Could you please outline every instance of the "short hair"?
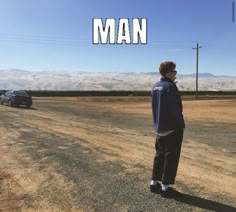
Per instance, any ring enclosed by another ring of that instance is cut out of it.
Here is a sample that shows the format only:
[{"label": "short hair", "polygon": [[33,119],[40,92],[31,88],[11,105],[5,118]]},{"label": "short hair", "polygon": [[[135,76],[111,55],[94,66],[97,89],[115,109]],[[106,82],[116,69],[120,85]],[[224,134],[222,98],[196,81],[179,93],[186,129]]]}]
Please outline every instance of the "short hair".
[{"label": "short hair", "polygon": [[176,66],[176,65],[175,63],[170,61],[165,61],[167,62],[162,62],[159,67],[159,71],[162,76],[164,76],[170,71],[175,70]]}]

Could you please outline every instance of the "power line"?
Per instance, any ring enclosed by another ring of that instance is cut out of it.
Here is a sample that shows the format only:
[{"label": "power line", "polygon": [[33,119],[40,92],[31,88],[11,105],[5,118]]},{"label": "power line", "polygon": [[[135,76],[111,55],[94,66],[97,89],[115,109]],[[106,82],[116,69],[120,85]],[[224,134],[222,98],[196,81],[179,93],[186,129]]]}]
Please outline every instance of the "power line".
[{"label": "power line", "polygon": [[[24,44],[33,43],[31,44],[45,45],[68,46],[75,46],[73,47],[80,46],[88,47],[86,46],[92,47],[91,41],[87,39],[64,36],[58,36],[36,35],[31,35],[9,34],[4,34],[0,33],[0,42],[2,42],[8,44],[13,42],[15,43]],[[192,44],[192,41],[188,40],[153,40],[149,41],[148,45],[142,45],[129,46],[129,48],[144,48],[148,49],[165,48],[166,51],[170,51],[177,52],[186,50],[190,48],[190,41]],[[219,52],[219,54],[225,54],[223,53],[235,55],[236,51],[236,49],[231,46],[230,48],[224,48],[226,47],[221,48],[217,47],[212,44],[207,43],[207,46],[210,46],[207,51],[214,51],[214,53]],[[127,46],[111,45],[102,45],[101,47],[113,48],[116,47],[116,48],[120,47],[122,48]],[[97,49],[99,46],[96,46]]]},{"label": "power line", "polygon": [[[71,37],[61,36],[54,36],[36,35],[38,36],[33,35],[29,35],[9,34],[4,34],[0,33],[0,41],[5,42],[11,41],[19,43],[29,43],[42,44],[71,45],[91,45],[91,41],[87,39]],[[163,46],[167,47],[180,46],[185,48],[189,48],[190,43],[192,43],[192,41],[188,40],[153,40],[149,41],[147,46],[155,48],[156,47]]]}]

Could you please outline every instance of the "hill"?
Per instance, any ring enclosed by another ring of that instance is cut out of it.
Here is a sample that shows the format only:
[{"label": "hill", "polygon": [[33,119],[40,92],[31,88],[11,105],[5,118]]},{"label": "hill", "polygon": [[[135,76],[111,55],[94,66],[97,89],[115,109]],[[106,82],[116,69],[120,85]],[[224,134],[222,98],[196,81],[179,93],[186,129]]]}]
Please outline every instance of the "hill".
[{"label": "hill", "polygon": [[[1,75],[0,80],[0,89],[8,90],[8,89],[41,90],[150,90],[151,85],[160,79],[160,74],[152,72],[146,73],[125,72],[127,73],[109,72],[90,73],[82,72],[73,73],[51,72],[34,72],[23,70],[13,69],[11,70],[0,70]],[[222,76],[217,76],[207,73],[199,73],[199,90],[225,91],[232,90],[236,90],[236,77]],[[176,81],[180,91],[187,91],[195,90],[195,74],[190,74],[188,75],[178,75]]]}]

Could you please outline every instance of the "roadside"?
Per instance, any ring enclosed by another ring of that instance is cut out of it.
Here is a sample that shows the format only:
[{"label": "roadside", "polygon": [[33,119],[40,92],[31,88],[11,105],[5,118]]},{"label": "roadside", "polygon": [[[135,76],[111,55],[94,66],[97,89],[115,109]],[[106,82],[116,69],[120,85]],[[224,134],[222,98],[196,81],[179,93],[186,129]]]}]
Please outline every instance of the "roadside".
[{"label": "roadside", "polygon": [[[235,101],[229,102],[221,100],[214,102],[224,111],[227,106],[228,116],[219,113],[218,121],[203,119],[202,115],[197,119],[194,113],[203,114],[200,102],[195,112],[191,108],[196,106],[196,102],[185,102],[187,123],[185,138],[176,186],[184,193],[183,199],[176,200],[166,200],[157,195],[151,194],[148,189],[154,152],[154,140],[148,99],[144,101],[134,97],[129,99],[111,99],[107,98],[100,101],[92,98],[37,98],[33,109],[11,108],[4,106],[0,107],[2,121],[0,125],[1,135],[0,156],[2,163],[0,170],[1,200],[0,209],[17,210],[30,210],[97,211],[188,211],[205,209],[227,211],[235,210],[235,202],[236,192],[235,188],[226,185],[235,185],[235,131],[236,127],[234,111],[230,111],[230,107],[235,107]],[[203,101],[203,108],[207,110],[207,103]],[[208,114],[212,114],[210,101]]]}]

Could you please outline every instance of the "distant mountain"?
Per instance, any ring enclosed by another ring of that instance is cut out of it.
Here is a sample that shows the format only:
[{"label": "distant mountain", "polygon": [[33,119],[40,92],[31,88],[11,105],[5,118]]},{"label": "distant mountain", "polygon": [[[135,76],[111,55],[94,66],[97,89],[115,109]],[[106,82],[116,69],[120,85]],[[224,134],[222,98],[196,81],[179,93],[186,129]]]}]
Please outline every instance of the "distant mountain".
[{"label": "distant mountain", "polygon": [[[220,76],[217,76],[210,73],[199,73],[198,76],[200,78],[204,78],[219,77],[229,77],[227,76],[222,76],[224,75]],[[193,74],[178,74],[178,77],[196,77],[196,73],[191,73]],[[148,72],[145,74],[152,75],[157,75],[157,72]]]},{"label": "distant mountain", "polygon": [[13,74],[17,75],[20,75],[31,74],[32,72],[24,70],[16,69],[11,69],[9,70],[0,70],[0,73],[3,74],[8,74],[15,75]]},{"label": "distant mountain", "polygon": [[[139,73],[131,72],[133,73],[103,72],[96,73],[76,72],[72,73],[54,72],[45,71],[39,72],[32,72],[24,70],[12,69],[10,70],[0,70],[0,89],[3,90],[13,89],[34,90],[150,90],[152,84],[159,80],[160,76],[157,72]],[[209,73],[199,73],[199,90],[236,90],[236,77],[220,76],[215,76]],[[177,85],[180,90],[195,90],[195,74],[191,74],[187,75],[177,75]]]},{"label": "distant mountain", "polygon": [[[198,76],[200,78],[207,78],[218,77],[214,75],[209,73],[199,73]],[[184,75],[180,75],[178,76],[185,77],[196,77],[196,73],[192,74]]]}]

